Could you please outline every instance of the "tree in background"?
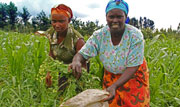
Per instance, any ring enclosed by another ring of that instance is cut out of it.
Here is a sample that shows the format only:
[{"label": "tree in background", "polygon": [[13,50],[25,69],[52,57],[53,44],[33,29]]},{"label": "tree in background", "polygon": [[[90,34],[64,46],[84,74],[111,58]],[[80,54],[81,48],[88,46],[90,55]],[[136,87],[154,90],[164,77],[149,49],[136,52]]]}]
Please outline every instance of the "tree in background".
[{"label": "tree in background", "polygon": [[50,20],[46,15],[44,11],[43,10],[37,15],[36,19],[33,20],[36,21],[39,28],[39,30],[43,30],[43,31],[47,30],[50,26]]},{"label": "tree in background", "polygon": [[32,32],[32,25],[28,22],[31,16],[29,12],[26,7],[23,7],[22,10],[22,12],[18,12],[19,18],[18,16],[18,21],[16,25],[17,26],[18,32],[23,32],[21,33],[25,32],[23,33],[28,33]]},{"label": "tree in background", "polygon": [[86,31],[86,35],[92,35],[93,32],[97,29],[98,29],[98,24],[97,26],[94,22],[90,21],[87,21],[85,26],[84,29]]},{"label": "tree in background", "polygon": [[2,28],[3,29],[6,24],[7,26],[7,4],[5,3],[0,3],[0,28]]},{"label": "tree in background", "polygon": [[178,33],[180,33],[180,22],[177,28]]},{"label": "tree in background", "polygon": [[141,28],[140,27],[138,23],[138,21],[134,16],[132,19],[131,17],[129,24],[132,25],[137,28]]},{"label": "tree in background", "polygon": [[19,16],[22,17],[23,24],[26,26],[27,26],[28,20],[29,20],[31,16],[29,12],[26,7],[23,7],[23,12],[19,12]]},{"label": "tree in background", "polygon": [[15,30],[15,24],[17,21],[17,17],[18,13],[17,12],[17,8],[13,2],[9,2],[11,3],[7,6],[7,12],[9,20],[9,24],[11,25],[11,30]]},{"label": "tree in background", "polygon": [[144,29],[149,28],[153,30],[154,30],[155,25],[154,27],[154,21],[149,19],[145,17],[144,18],[140,17],[139,21],[137,21],[139,20],[134,17],[130,19],[130,23],[128,23],[134,26],[139,29],[141,29],[146,28]]},{"label": "tree in background", "polygon": [[73,25],[74,29],[75,29],[81,33],[82,35],[82,31],[81,31],[83,24],[84,26],[84,22],[83,22],[79,19],[77,19],[77,17],[73,17],[71,20],[71,24]]},{"label": "tree in background", "polygon": [[141,29],[143,26],[143,21],[142,17],[140,17],[139,21],[139,25]]},{"label": "tree in background", "polygon": [[38,30],[38,19],[35,17],[34,16],[31,20],[32,22],[32,26],[34,30],[32,31],[35,32]]},{"label": "tree in background", "polygon": [[74,19],[73,17],[71,23],[74,27],[74,28],[84,36],[87,35],[88,36],[92,35],[94,31],[103,27],[103,25],[99,26],[99,21],[96,20],[95,22],[91,21],[88,21],[84,22],[79,19],[78,20],[76,16]]},{"label": "tree in background", "polygon": [[152,30],[153,29],[155,28],[154,21],[153,20],[149,20],[149,26]]},{"label": "tree in background", "polygon": [[[50,23],[50,19],[48,15],[47,17],[45,13],[43,10],[38,14],[36,16],[32,16],[32,18],[30,18],[31,16],[26,7],[23,7],[23,11],[18,13],[20,17],[18,17],[18,15],[17,8],[13,2],[10,2],[8,6],[6,3],[0,3],[0,28],[7,31],[11,30],[24,33],[30,33],[38,31],[36,30],[41,30],[45,31],[46,30],[51,26]],[[171,27],[167,29],[159,29],[161,30],[155,29],[155,25],[153,20],[151,20],[146,17],[140,17],[139,20],[134,17],[132,19],[131,17],[129,24],[130,24],[136,27],[141,30],[144,35],[144,38],[152,38],[158,34],[163,35],[168,37],[169,36],[173,35],[178,38],[180,38],[180,22],[177,28],[177,30],[172,30],[172,28]],[[79,19],[76,17],[72,19],[71,23],[77,31],[78,31],[83,35],[81,36],[85,36],[89,37],[94,31],[99,29],[103,27],[103,25],[99,25],[99,21],[96,20],[95,22],[91,21],[88,21],[84,22]]]},{"label": "tree in background", "polygon": [[148,28],[148,20],[145,16],[143,20],[142,19],[143,23],[143,26],[145,29]]},{"label": "tree in background", "polygon": [[141,29],[141,30],[143,34],[145,39],[147,38],[151,38],[150,39],[154,37],[156,34],[154,32],[154,21],[151,20],[145,17],[143,19],[141,16],[139,20],[134,17],[130,19],[130,23],[128,24],[135,26],[136,28]]}]

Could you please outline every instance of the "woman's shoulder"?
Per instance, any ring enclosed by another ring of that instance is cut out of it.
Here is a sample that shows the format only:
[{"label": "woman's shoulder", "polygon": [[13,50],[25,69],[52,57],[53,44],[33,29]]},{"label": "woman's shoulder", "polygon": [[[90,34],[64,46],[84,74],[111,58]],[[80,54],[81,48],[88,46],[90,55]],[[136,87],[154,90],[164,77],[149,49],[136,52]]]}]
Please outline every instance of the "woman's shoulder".
[{"label": "woman's shoulder", "polygon": [[107,25],[103,27],[95,31],[94,31],[93,35],[97,35],[102,36],[106,34],[109,30],[109,27]]},{"label": "woman's shoulder", "polygon": [[143,35],[141,31],[142,30],[140,30],[137,28],[131,25],[127,24],[126,23],[126,27],[128,35],[134,38],[143,39]]},{"label": "woman's shoulder", "polygon": [[71,31],[68,33],[71,33],[71,35],[77,38],[83,38],[83,37],[76,29],[75,30],[73,26],[69,24],[68,29],[68,31]]},{"label": "woman's shoulder", "polygon": [[37,31],[33,34],[40,36],[46,36],[45,31],[38,30],[40,31]]},{"label": "woman's shoulder", "polygon": [[137,28],[131,25],[127,24],[126,23],[127,30],[132,33],[142,33],[140,32],[142,31]]}]

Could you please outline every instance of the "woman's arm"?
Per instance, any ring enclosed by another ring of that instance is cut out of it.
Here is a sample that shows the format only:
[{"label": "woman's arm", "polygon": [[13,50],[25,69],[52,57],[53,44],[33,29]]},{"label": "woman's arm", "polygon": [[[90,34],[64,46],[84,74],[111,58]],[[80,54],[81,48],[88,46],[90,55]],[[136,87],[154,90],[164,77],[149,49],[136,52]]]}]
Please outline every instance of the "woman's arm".
[{"label": "woman's arm", "polygon": [[38,36],[46,36],[45,31],[36,31],[34,34]]},{"label": "woman's arm", "polygon": [[[85,42],[83,38],[82,38],[78,39],[78,40],[76,44],[76,53],[78,53],[80,49],[84,46]],[[87,62],[84,62],[82,65],[83,68],[87,69],[87,72],[89,72],[89,66],[87,66]]]},{"label": "woman's arm", "polygon": [[[71,65],[70,63],[70,68],[72,69],[74,74],[77,79],[81,76],[81,70],[82,64],[86,62],[86,60],[90,59],[89,58],[97,56],[99,51],[99,40],[97,38],[97,33],[93,35],[87,40],[87,41],[81,49],[74,57],[72,63]],[[87,69],[88,71],[88,68]]]},{"label": "woman's arm", "polygon": [[81,76],[81,72],[83,72],[81,70],[82,64],[86,62],[86,59],[79,53],[77,53],[74,57],[72,62],[69,66],[70,69],[72,69],[73,74],[78,80]]},{"label": "woman's arm", "polygon": [[85,42],[83,38],[82,38],[78,39],[78,40],[76,44],[76,48],[75,46],[76,50],[76,53],[84,46]]},{"label": "woman's arm", "polygon": [[114,98],[116,93],[116,89],[120,87],[121,86],[123,86],[126,82],[130,80],[137,70],[138,70],[139,66],[134,66],[136,67],[127,67],[123,74],[121,76],[116,82],[106,89],[110,94],[111,95],[107,98],[103,100],[106,101],[108,101],[113,99]]},{"label": "woman's arm", "polygon": [[55,59],[55,57],[52,50],[50,48],[49,55],[50,56],[54,59]]}]

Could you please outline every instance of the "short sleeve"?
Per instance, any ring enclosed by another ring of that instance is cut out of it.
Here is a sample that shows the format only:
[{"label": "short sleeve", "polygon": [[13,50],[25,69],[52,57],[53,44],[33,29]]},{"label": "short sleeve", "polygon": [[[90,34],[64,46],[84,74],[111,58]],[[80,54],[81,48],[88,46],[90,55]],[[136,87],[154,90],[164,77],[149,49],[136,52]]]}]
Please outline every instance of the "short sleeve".
[{"label": "short sleeve", "polygon": [[96,31],[94,34],[93,32],[93,35],[89,38],[85,44],[81,49],[79,52],[82,56],[83,54],[83,56],[85,59],[89,59],[89,58],[97,56],[97,55],[99,52],[100,37]]},{"label": "short sleeve", "polygon": [[137,32],[133,34],[132,33],[132,38],[130,47],[127,60],[127,67],[131,67],[141,65],[143,63],[144,53],[144,43],[143,36],[141,32]]}]

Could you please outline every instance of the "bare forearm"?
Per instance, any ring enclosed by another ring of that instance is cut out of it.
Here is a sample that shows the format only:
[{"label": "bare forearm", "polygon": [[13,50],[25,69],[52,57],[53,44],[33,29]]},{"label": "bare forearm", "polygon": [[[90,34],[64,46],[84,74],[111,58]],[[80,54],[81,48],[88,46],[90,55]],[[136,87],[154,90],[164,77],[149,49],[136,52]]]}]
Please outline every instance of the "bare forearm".
[{"label": "bare forearm", "polygon": [[134,74],[138,69],[139,66],[135,66],[137,67],[127,67],[127,69],[125,71],[117,81],[113,84],[116,88],[116,89],[119,88],[119,87],[124,85],[127,81],[131,79]]},{"label": "bare forearm", "polygon": [[127,68],[123,74],[121,76],[116,82],[106,89],[110,94],[111,95],[103,100],[105,101],[109,101],[113,99],[115,97],[116,93],[116,89],[119,88],[119,87],[124,85],[127,81],[131,79],[134,74],[138,69],[138,66],[134,67],[127,67]]},{"label": "bare forearm", "polygon": [[74,57],[72,62],[80,62],[82,64],[87,60],[79,53],[77,53]]}]

